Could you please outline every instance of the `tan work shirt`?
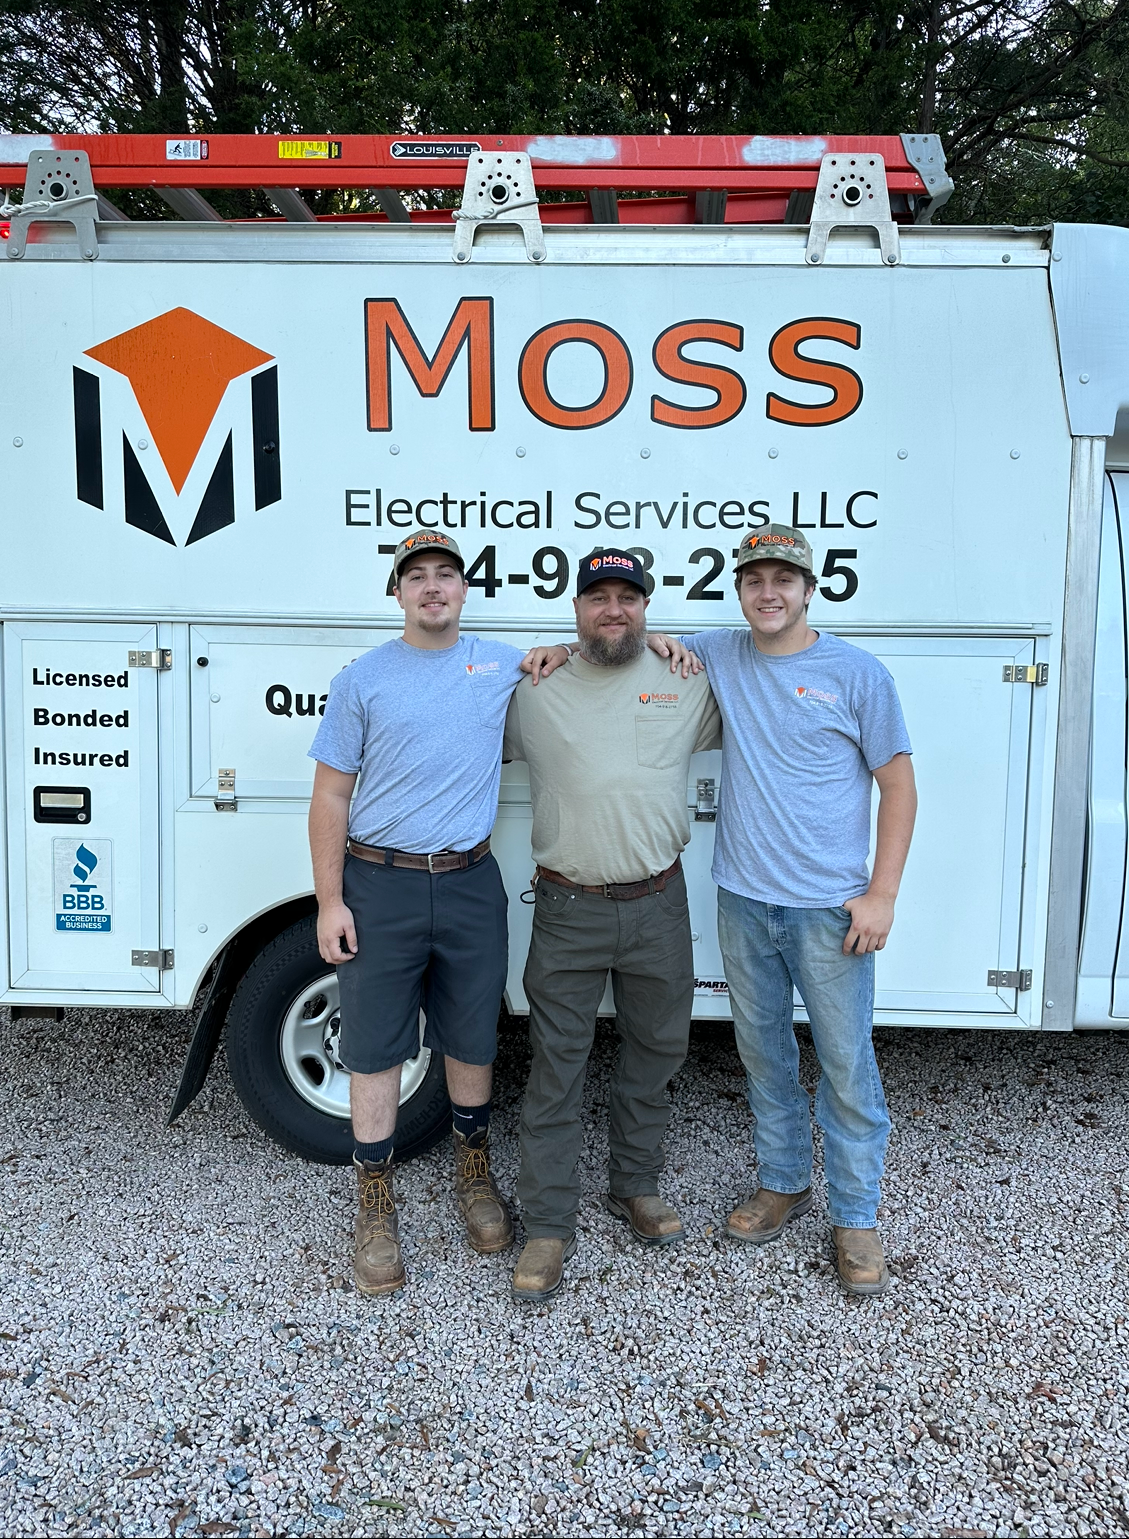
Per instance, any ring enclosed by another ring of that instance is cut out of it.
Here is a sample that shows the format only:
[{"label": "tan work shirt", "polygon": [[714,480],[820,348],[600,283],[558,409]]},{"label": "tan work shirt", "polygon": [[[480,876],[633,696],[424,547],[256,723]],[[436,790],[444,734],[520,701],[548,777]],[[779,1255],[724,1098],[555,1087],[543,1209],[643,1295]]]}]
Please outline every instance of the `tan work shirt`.
[{"label": "tan work shirt", "polygon": [[668,868],[690,840],[687,793],[691,753],[721,746],[721,719],[705,673],[686,679],[670,672],[668,662],[647,649],[636,662],[618,667],[592,665],[577,655],[534,689],[528,676],[521,680],[508,707],[502,759],[526,761],[529,767],[533,813],[532,845],[535,862],[579,884],[639,882]]}]

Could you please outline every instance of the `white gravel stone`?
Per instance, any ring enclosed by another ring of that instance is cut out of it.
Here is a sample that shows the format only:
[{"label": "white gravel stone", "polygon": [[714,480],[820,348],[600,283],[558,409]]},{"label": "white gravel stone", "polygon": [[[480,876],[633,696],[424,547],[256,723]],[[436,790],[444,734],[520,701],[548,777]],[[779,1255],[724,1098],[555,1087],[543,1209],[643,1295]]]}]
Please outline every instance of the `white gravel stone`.
[{"label": "white gravel stone", "polygon": [[[219,1060],[203,1095],[171,1131],[162,1126],[184,1055],[189,1022],[183,1015],[69,1011],[63,1025],[0,1017],[9,1090],[0,1115],[0,1532],[39,1535],[901,1535],[1122,1535],[1129,1527],[1126,1480],[1129,1311],[1125,1265],[1127,1042],[1120,1037],[886,1032],[878,1048],[895,1123],[881,1221],[895,1285],[881,1300],[847,1299],[835,1279],[820,1173],[815,1210],[764,1251],[726,1240],[724,1216],[754,1185],[749,1118],[730,1032],[696,1028],[687,1065],[676,1082],[665,1194],[681,1208],[689,1239],[675,1250],[642,1249],[600,1206],[606,1157],[605,1097],[613,1043],[603,1030],[589,1077],[579,1245],[561,1297],[540,1309],[521,1309],[508,1298],[509,1258],[477,1258],[461,1240],[446,1146],[400,1172],[408,1288],[390,1299],[364,1301],[350,1286],[351,1172],[308,1165],[274,1148],[241,1111]],[[505,1037],[498,1072],[495,1161],[503,1188],[512,1190],[526,1042],[519,1031]],[[818,1073],[805,1048],[805,1084]]]}]

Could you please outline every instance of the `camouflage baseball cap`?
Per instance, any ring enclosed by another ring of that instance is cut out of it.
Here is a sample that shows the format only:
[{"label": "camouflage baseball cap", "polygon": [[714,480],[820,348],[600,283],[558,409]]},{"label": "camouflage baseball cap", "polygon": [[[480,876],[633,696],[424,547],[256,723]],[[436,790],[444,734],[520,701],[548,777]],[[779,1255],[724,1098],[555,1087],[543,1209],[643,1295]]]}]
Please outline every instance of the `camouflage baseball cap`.
[{"label": "camouflage baseball cap", "polygon": [[738,572],[745,566],[757,560],[777,560],[793,564],[810,575],[814,575],[814,556],[810,545],[803,533],[784,524],[771,523],[746,536],[739,547],[734,572]]},{"label": "camouflage baseball cap", "polygon": [[461,571],[465,571],[465,564],[457,544],[450,536],[439,532],[424,531],[409,535],[397,545],[394,555],[393,566],[394,579],[398,581],[402,569],[412,557],[422,554],[440,554],[448,556],[456,563]]}]

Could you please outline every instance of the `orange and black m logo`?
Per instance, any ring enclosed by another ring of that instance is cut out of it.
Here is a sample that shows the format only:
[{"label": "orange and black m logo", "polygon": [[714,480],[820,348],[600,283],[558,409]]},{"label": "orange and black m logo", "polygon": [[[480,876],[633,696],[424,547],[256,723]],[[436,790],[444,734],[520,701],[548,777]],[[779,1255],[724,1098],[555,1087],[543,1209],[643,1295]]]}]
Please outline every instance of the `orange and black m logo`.
[{"label": "orange and black m logo", "polygon": [[[73,373],[77,497],[86,504],[104,510],[107,500],[103,430],[103,384],[122,375],[132,388],[133,402],[117,401],[110,421],[140,412],[145,432],[133,439],[124,424],[121,430],[121,481],[125,523],[172,545],[179,544],[169,523],[189,527],[182,544],[189,545],[236,522],[236,438],[246,434],[246,397],[228,397],[229,386],[249,375],[250,454],[256,510],[281,500],[278,371],[271,355],[187,309],[176,308],[87,350],[85,355],[113,375],[75,366]],[[151,444],[160,463],[146,471],[137,455]],[[214,457],[200,455],[223,405],[224,410],[210,444]],[[187,486],[190,501],[186,517],[180,499]]]}]

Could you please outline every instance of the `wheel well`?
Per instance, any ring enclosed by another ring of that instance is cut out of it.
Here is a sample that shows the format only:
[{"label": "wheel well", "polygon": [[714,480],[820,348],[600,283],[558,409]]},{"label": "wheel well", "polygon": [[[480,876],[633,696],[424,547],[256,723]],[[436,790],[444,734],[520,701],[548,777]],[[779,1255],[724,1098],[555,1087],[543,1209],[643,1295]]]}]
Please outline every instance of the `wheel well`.
[{"label": "wheel well", "polygon": [[260,951],[286,929],[304,918],[316,915],[318,906],[315,895],[309,894],[281,904],[257,916],[233,934],[201,978],[194,1004],[198,1001],[200,993],[210,981],[216,961],[229,953],[231,966],[240,979]]}]

